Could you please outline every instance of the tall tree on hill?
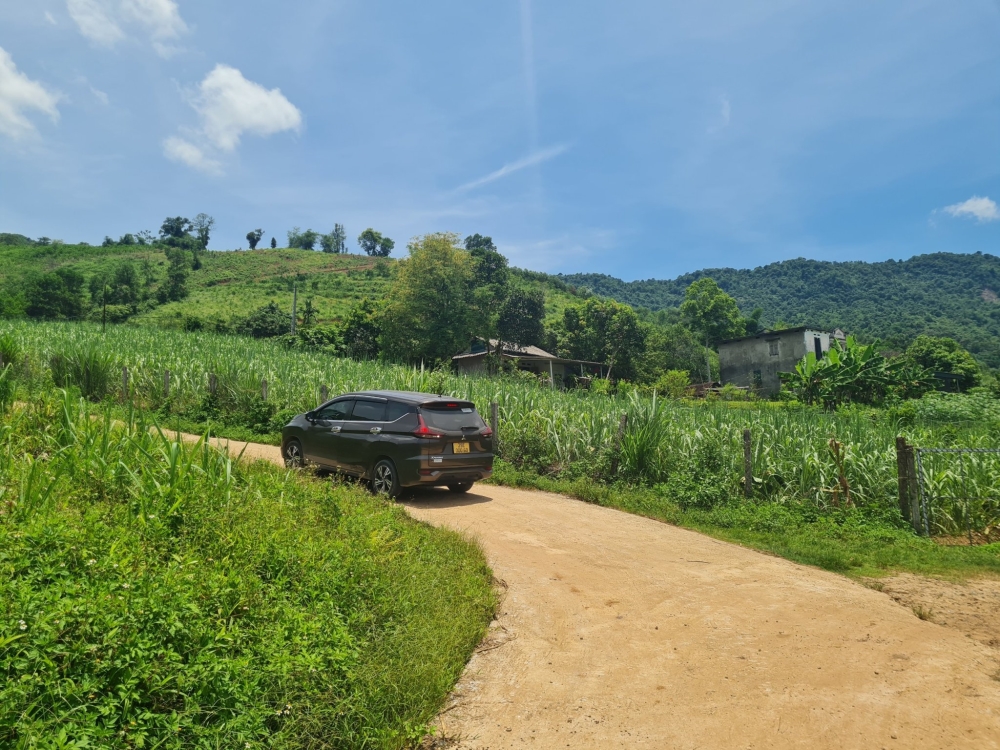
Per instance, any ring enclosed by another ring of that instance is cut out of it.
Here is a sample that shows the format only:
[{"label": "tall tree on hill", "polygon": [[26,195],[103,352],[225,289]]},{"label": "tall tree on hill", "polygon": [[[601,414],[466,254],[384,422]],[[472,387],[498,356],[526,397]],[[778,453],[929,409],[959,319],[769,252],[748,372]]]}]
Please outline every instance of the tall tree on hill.
[{"label": "tall tree on hill", "polygon": [[497,339],[503,343],[511,343],[518,347],[535,346],[542,344],[545,332],[543,322],[545,311],[545,302],[544,293],[539,289],[525,289],[514,287],[509,290],[499,310],[496,326]]},{"label": "tall tree on hill", "polygon": [[406,362],[450,362],[451,357],[468,346],[475,329],[475,311],[471,302],[471,285],[473,266],[469,254],[458,245],[458,235],[443,233],[427,235],[411,242],[408,247],[410,256],[399,263],[396,278],[389,293],[381,340],[383,349],[390,357]]},{"label": "tall tree on hill", "polygon": [[192,223],[192,228],[195,233],[199,243],[201,250],[207,250],[210,239],[210,234],[215,224],[214,218],[205,213],[199,213]]},{"label": "tall tree on hill", "polygon": [[160,303],[183,300],[189,294],[186,285],[188,273],[185,251],[180,248],[168,247],[165,251],[169,264],[167,269],[165,281],[161,284],[158,295]]},{"label": "tall tree on hill", "polygon": [[287,233],[288,237],[288,247],[307,250],[314,250],[316,243],[320,239],[320,234],[310,229],[301,232],[300,227],[293,227],[293,229]]},{"label": "tall tree on hill", "polygon": [[326,235],[322,235],[320,239],[323,251],[327,253],[338,254],[346,253],[346,232],[343,225],[338,223],[334,227],[333,231]]},{"label": "tall tree on hill", "polygon": [[270,245],[272,249],[276,249],[277,245],[277,241],[273,236],[271,239]]},{"label": "tall tree on hill", "polygon": [[179,240],[189,238],[193,225],[189,219],[182,217],[167,217],[161,225],[160,234],[160,238],[164,240],[174,239]]},{"label": "tall tree on hill", "polygon": [[747,328],[747,322],[741,315],[736,301],[718,286],[713,279],[706,277],[692,283],[687,289],[684,302],[680,306],[682,317],[686,325],[710,344],[715,345],[720,341],[745,335]]},{"label": "tall tree on hill", "polygon": [[84,284],[84,276],[73,267],[63,267],[51,273],[40,274],[30,277],[25,285],[25,312],[30,318],[76,320],[83,316],[82,292]]},{"label": "tall tree on hill", "polygon": [[250,250],[255,250],[261,239],[264,233],[264,230],[258,228],[247,233],[246,238],[248,242]]},{"label": "tall tree on hill", "polygon": [[394,241],[369,227],[360,234],[357,241],[362,250],[369,256],[382,257],[388,257],[395,245]]}]

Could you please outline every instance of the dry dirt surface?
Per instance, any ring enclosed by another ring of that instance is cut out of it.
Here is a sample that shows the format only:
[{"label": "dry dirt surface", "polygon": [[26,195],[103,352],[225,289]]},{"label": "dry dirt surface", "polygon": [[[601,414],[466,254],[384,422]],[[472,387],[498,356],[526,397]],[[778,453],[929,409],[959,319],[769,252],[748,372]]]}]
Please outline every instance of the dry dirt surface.
[{"label": "dry dirt surface", "polygon": [[[1000,748],[1000,667],[995,650],[951,627],[916,617],[910,607],[848,579],[650,520],[555,495],[479,485],[467,496],[428,491],[403,501],[414,518],[464,532],[482,545],[505,594],[498,618],[470,663],[438,723],[438,747],[480,750],[511,748],[901,748]],[[245,456],[281,462],[277,447],[250,445]],[[219,440],[237,454],[245,444]]]}]

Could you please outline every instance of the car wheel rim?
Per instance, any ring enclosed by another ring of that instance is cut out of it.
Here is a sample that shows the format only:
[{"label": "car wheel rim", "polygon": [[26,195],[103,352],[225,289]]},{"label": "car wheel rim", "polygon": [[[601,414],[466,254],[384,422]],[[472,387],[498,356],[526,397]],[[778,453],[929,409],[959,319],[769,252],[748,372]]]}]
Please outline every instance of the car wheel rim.
[{"label": "car wheel rim", "polygon": [[299,448],[297,444],[291,444],[286,447],[285,454],[285,462],[287,467],[297,467],[301,465],[301,456]]},{"label": "car wheel rim", "polygon": [[393,484],[392,470],[389,466],[382,464],[375,469],[375,479],[374,483],[376,491],[381,494],[389,494]]}]

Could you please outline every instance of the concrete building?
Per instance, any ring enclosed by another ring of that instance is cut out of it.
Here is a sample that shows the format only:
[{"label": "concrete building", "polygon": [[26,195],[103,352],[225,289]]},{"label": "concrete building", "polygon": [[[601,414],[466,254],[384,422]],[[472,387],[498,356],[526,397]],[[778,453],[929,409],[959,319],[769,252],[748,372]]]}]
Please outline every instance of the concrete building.
[{"label": "concrete building", "polygon": [[[571,380],[581,379],[585,381],[593,377],[603,377],[606,366],[600,363],[561,358],[535,346],[519,347],[507,344],[499,355],[504,359],[516,364],[517,369],[532,372],[549,380],[556,387],[563,387]],[[484,341],[476,340],[469,350],[453,357],[453,363],[457,373],[470,375],[486,373],[487,353],[497,352],[498,344],[497,340],[490,340],[488,349]]]},{"label": "concrete building", "polygon": [[845,335],[838,329],[834,334],[812,327],[800,327],[776,331],[769,331],[752,336],[721,342],[718,348],[720,367],[720,378],[722,383],[751,388],[763,395],[774,395],[781,389],[780,372],[793,372],[797,364],[811,351],[820,359],[830,348],[832,339],[837,340]]}]

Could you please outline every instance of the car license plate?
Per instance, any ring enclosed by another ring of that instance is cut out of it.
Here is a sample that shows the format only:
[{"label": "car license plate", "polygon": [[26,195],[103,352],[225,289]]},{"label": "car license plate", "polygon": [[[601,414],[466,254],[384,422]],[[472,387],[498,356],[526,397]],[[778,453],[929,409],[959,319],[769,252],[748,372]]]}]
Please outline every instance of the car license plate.
[{"label": "car license plate", "polygon": [[457,443],[453,444],[453,452],[456,454],[470,454],[470,444],[466,442],[462,443]]}]

